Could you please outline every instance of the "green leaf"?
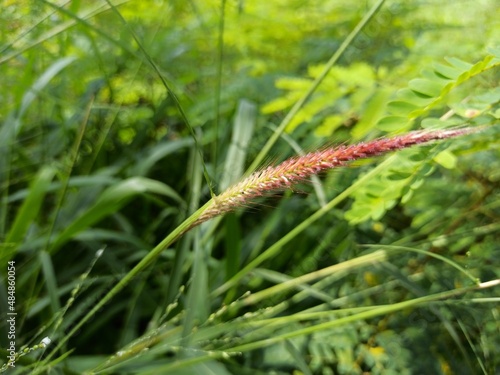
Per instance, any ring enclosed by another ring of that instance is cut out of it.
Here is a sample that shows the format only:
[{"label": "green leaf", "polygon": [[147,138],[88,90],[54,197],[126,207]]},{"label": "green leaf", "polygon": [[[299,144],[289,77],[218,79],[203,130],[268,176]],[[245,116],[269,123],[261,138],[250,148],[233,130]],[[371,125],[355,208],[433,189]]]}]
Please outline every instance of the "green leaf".
[{"label": "green leaf", "polygon": [[424,119],[421,123],[421,127],[425,129],[430,128],[441,128],[443,127],[445,123],[441,120],[438,118],[431,117]]},{"label": "green leaf", "polygon": [[431,98],[423,97],[412,90],[407,88],[403,88],[405,89],[402,89],[397,92],[397,96],[398,100],[404,101],[414,105],[418,107],[424,107],[431,103],[432,99]]},{"label": "green leaf", "polygon": [[476,75],[482,73],[482,71],[486,69],[491,61],[494,59],[494,56],[490,55],[488,56],[487,56],[482,60],[472,66],[473,67],[469,69],[471,75]]},{"label": "green leaf", "polygon": [[56,237],[51,250],[53,252],[60,248],[65,243],[77,234],[95,224],[104,218],[118,211],[134,197],[141,194],[150,193],[160,194],[173,199],[179,203],[184,203],[181,197],[171,188],[167,185],[158,181],[142,177],[133,177],[104,190],[93,206],[92,206],[79,217],[71,223]]},{"label": "green leaf", "polygon": [[410,177],[411,177],[412,173],[411,172],[407,172],[393,171],[392,173],[387,176],[388,180],[396,181],[400,180],[404,180]]},{"label": "green leaf", "polygon": [[303,78],[298,78],[282,77],[284,78],[277,79],[276,82],[276,87],[280,89],[292,91],[301,90],[307,90],[307,89],[311,84],[311,80]]},{"label": "green leaf", "polygon": [[466,71],[470,69],[470,68],[474,65],[454,57],[445,57],[445,60],[451,65],[457,69],[461,71]]},{"label": "green leaf", "polygon": [[389,112],[395,115],[399,115],[403,116],[420,107],[416,106],[418,105],[404,101],[392,101],[388,104],[387,108]]},{"label": "green leaf", "polygon": [[292,357],[297,368],[299,368],[304,375],[313,375],[301,352],[296,348],[291,340],[285,340],[284,344],[286,349],[290,355]]},{"label": "green leaf", "polygon": [[466,81],[470,78],[471,78],[471,74],[470,71],[466,71],[459,75],[459,76],[456,81],[456,85],[460,84]]},{"label": "green leaf", "polygon": [[192,138],[183,138],[176,140],[170,140],[167,142],[163,142],[156,145],[147,152],[147,155],[140,159],[138,163],[131,170],[130,174],[134,176],[145,176],[153,166],[157,163],[163,158],[179,150],[193,145],[194,142]]},{"label": "green leaf", "polygon": [[454,80],[461,74],[461,70],[459,70],[455,68],[448,65],[446,65],[437,63],[433,65],[436,74],[441,75],[442,77]]},{"label": "green leaf", "polygon": [[444,85],[435,81],[432,81],[428,79],[414,79],[409,82],[410,89],[416,92],[425,96],[431,97],[435,97],[439,96]]},{"label": "green leaf", "polygon": [[454,154],[447,150],[445,150],[436,155],[433,159],[436,162],[445,168],[450,169],[452,169],[456,167],[457,163],[457,159]]},{"label": "green leaf", "polygon": [[410,123],[406,117],[398,116],[388,116],[383,118],[378,122],[377,127],[379,129],[384,131],[391,132],[403,129],[409,127]]},{"label": "green leaf", "polygon": [[26,235],[30,226],[32,225],[39,214],[47,192],[56,172],[56,169],[50,166],[48,166],[41,169],[35,177],[30,185],[29,191],[27,196],[16,215],[13,223],[6,237],[5,242],[8,246],[1,254],[1,264],[11,259]]},{"label": "green leaf", "polygon": [[356,140],[363,137],[375,126],[382,116],[387,105],[387,101],[390,95],[390,90],[386,89],[380,89],[373,95],[367,104],[365,109],[359,122],[356,124],[351,132],[352,137]]},{"label": "green leaf", "polygon": [[46,251],[41,251],[39,254],[40,262],[42,267],[42,271],[44,279],[44,284],[47,293],[50,300],[50,305],[52,314],[57,314],[60,310],[61,306],[59,301],[58,294],[57,282],[56,273],[50,256]]},{"label": "green leaf", "polygon": [[494,56],[494,58],[500,58],[500,48],[496,47],[490,47],[486,50]]},{"label": "green leaf", "polygon": [[55,61],[37,80],[30,89],[23,97],[19,110],[18,117],[22,117],[22,116],[33,101],[39,94],[56,75],[63,69],[77,59],[74,57],[66,57]]},{"label": "green leaf", "polygon": [[220,185],[221,192],[240,179],[243,174],[248,149],[253,135],[253,131],[256,121],[257,109],[255,103],[244,99],[239,102],[236,116],[233,127],[232,138],[227,155],[222,178]]},{"label": "green leaf", "polygon": [[[184,345],[189,346],[192,339],[192,333],[193,329],[198,322],[204,322],[208,318],[210,309],[208,282],[208,265],[207,250],[200,242],[199,238],[195,238],[194,244],[193,265],[191,272],[191,284],[187,296],[185,318],[183,322],[182,341]],[[200,234],[195,232],[196,237]]]},{"label": "green leaf", "polygon": [[397,95],[397,99],[389,103],[388,108],[389,116],[383,119],[381,129],[391,131],[396,130],[392,116],[406,117],[412,120],[425,115],[431,110],[444,102],[446,95],[454,88],[487,69],[491,69],[498,65],[497,61],[493,60],[493,56],[489,55],[482,60],[474,65],[462,61],[457,59],[447,59],[453,66],[448,66],[441,64],[435,64],[433,70],[423,69],[422,74],[423,78],[415,79],[409,82],[409,88],[398,91]]},{"label": "green leaf", "polygon": [[234,213],[229,213],[224,219],[226,233],[225,237],[226,259],[226,266],[225,279],[226,281],[236,274],[240,267],[241,258],[242,242],[242,236],[241,231],[240,224],[237,217]]},{"label": "green leaf", "polygon": [[283,96],[276,99],[272,101],[261,107],[261,113],[266,114],[274,113],[280,111],[281,111],[292,106],[294,102],[294,99],[287,96]]}]

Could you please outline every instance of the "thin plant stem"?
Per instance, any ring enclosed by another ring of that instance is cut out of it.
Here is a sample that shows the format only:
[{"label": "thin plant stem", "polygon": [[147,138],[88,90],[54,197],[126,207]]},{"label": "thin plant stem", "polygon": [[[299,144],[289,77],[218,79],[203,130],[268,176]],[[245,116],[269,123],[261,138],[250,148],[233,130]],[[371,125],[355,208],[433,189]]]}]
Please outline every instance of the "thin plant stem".
[{"label": "thin plant stem", "polygon": [[213,145],[212,154],[213,164],[217,166],[218,156],[217,151],[219,135],[220,115],[220,108],[222,85],[222,72],[223,62],[224,42],[225,14],[225,10],[226,0],[221,0],[220,16],[219,23],[218,39],[217,60],[217,80],[216,84],[215,107],[215,140]]},{"label": "thin plant stem", "polygon": [[338,326],[356,321],[363,320],[409,308],[427,304],[436,301],[455,297],[475,290],[488,288],[500,285],[500,280],[493,280],[475,286],[456,289],[416,298],[410,300],[392,304],[379,306],[369,310],[341,318],[303,328],[261,340],[226,349],[227,352],[240,352],[252,350],[268,346],[275,343],[291,338],[311,334],[315,332],[322,331]]},{"label": "thin plant stem", "polygon": [[79,331],[82,326],[88,321],[108,302],[127,285],[128,285],[135,276],[153,262],[162,251],[167,248],[176,241],[189,229],[193,222],[206,209],[209,202],[208,202],[198,210],[175,229],[162,241],[154,248],[131,270],[89,311],[57,344],[54,348],[40,364],[40,370],[33,369],[33,375],[39,374],[43,367],[68,340]]},{"label": "thin plant stem", "polygon": [[386,0],[379,0],[369,11],[346,38],[337,50],[326,64],[323,70],[313,82],[307,91],[294,105],[271,136],[254,160],[246,172],[247,176],[259,167],[271,148],[281,135],[287,126],[297,114],[316,90],[345,51],[355,38],[373,17]]},{"label": "thin plant stem", "polygon": [[201,147],[199,144],[198,139],[192,126],[177,96],[168,83],[158,66],[146,50],[141,41],[117,8],[109,0],[105,0],[121,21],[134,39],[145,58],[155,72],[173,101],[184,123],[189,130],[194,141],[196,148],[200,154],[203,168],[203,172],[210,191],[213,197],[213,192],[212,181],[210,177],[203,158],[203,152]]}]

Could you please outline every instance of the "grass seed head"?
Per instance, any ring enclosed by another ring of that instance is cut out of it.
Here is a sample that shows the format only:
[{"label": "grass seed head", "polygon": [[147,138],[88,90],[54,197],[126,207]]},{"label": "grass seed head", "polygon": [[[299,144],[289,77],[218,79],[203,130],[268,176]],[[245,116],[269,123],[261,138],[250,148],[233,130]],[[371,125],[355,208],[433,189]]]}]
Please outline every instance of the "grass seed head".
[{"label": "grass seed head", "polygon": [[297,183],[305,180],[312,175],[341,166],[356,160],[378,156],[386,153],[437,140],[451,138],[471,133],[477,130],[472,128],[462,128],[458,129],[439,130],[429,131],[425,130],[412,132],[390,138],[382,138],[367,142],[322,149],[288,159],[276,166],[270,166],[254,173],[230,187],[222,193],[214,198],[209,206],[194,223],[193,227],[218,215],[249,205],[253,199],[281,190],[288,188]]}]

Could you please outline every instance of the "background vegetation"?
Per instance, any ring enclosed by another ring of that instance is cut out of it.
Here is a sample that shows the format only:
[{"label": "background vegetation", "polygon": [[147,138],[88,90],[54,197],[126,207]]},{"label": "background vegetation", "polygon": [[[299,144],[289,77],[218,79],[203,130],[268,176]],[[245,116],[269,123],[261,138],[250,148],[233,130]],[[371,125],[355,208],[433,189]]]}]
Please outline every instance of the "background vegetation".
[{"label": "background vegetation", "polygon": [[[499,91],[498,6],[496,0],[466,1],[221,1],[94,0],[90,1],[2,0],[0,16],[0,188],[0,273],[5,277],[8,260],[16,261],[17,346],[30,348],[7,373],[93,374],[492,374],[500,371],[499,309],[493,281],[499,279],[500,207]],[[247,171],[326,144],[350,143],[426,127],[486,126],[482,133],[407,151],[333,171],[293,190],[262,199],[253,207],[203,224],[164,249],[157,246],[213,194],[218,194]],[[163,250],[146,266],[130,271],[155,248]],[[0,347],[8,348],[6,318],[2,313]],[[8,310],[5,280],[0,287],[1,312]],[[47,335],[53,342],[45,348],[37,345]]]}]

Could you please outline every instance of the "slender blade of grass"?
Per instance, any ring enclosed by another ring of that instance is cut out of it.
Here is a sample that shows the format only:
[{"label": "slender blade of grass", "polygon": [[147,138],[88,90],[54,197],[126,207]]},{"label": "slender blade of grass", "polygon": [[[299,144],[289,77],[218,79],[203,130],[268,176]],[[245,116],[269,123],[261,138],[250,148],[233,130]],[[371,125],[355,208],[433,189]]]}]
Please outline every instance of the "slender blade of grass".
[{"label": "slender blade of grass", "polygon": [[200,155],[205,178],[212,196],[214,195],[213,188],[213,184],[205,164],[203,156],[203,152],[198,140],[197,136],[176,94],[172,89],[157,65],[152,58],[143,45],[141,41],[116,7],[109,0],[105,0],[122,22],[136,42],[144,56],[161,81],[167,92],[171,97],[184,123],[190,132],[195,144],[195,146]]},{"label": "slender blade of grass", "polygon": [[50,252],[54,253],[66,242],[85,229],[101,220],[105,217],[116,212],[133,198],[138,195],[148,193],[154,193],[163,195],[172,199],[183,205],[183,199],[169,186],[158,181],[142,177],[134,177],[123,181],[120,183],[112,186],[103,191],[93,206],[92,206],[65,228],[61,233],[57,235],[50,247]]},{"label": "slender blade of grass", "polygon": [[357,36],[370,21],[382,6],[385,0],[378,0],[372,7],[347,37],[325,65],[324,69],[313,82],[310,87],[306,92],[294,105],[288,113],[254,160],[246,172],[246,176],[250,174],[258,168],[267,155],[271,148],[281,135],[287,126],[297,114],[319,86],[332,68]]},{"label": "slender blade of grass", "polygon": [[51,182],[56,173],[56,169],[50,165],[41,169],[30,185],[29,192],[27,196],[16,215],[13,223],[6,237],[0,257],[1,263],[4,270],[7,261],[12,259],[27,233],[29,228],[40,214],[44,200]]}]

